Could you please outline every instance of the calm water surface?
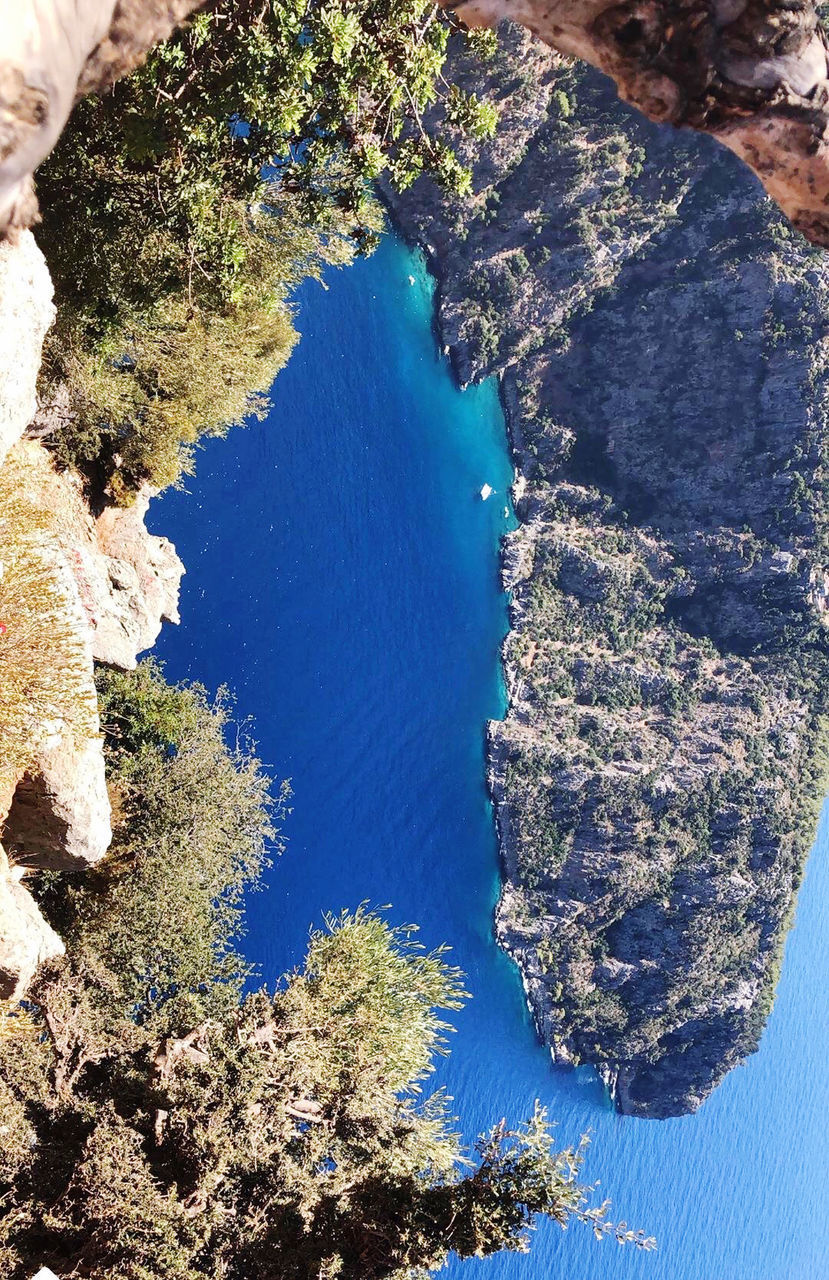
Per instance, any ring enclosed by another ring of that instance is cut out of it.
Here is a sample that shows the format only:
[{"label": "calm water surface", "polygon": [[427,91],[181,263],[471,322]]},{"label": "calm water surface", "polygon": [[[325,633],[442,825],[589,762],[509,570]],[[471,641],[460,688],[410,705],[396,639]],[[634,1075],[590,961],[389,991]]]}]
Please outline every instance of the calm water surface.
[{"label": "calm water surface", "polygon": [[[247,950],[269,980],[301,958],[308,930],[326,909],[390,903],[394,921],[418,921],[426,944],[450,940],[475,998],[459,1016],[451,1060],[442,1071],[469,1137],[504,1115],[516,1121],[541,1097],[558,1121],[562,1145],[594,1133],[585,1175],[613,1198],[618,1215],[658,1236],[659,1252],[646,1255],[593,1240],[582,1230],[541,1229],[531,1254],[455,1266],[466,1280],[541,1280],[562,1276],[590,1280],[822,1280],[829,1275],[829,1154],[829,963],[825,947],[829,917],[829,824],[824,820],[808,871],[777,1004],[759,1054],[730,1076],[697,1116],[660,1124],[617,1117],[591,1074],[556,1071],[534,1037],[515,970],[492,942],[491,921],[498,876],[492,820],[484,789],[483,723],[504,711],[498,656],[507,616],[497,574],[497,539],[513,520],[506,506],[511,471],[500,408],[492,385],[459,393],[431,335],[431,287],[420,260],[390,237],[373,259],[331,277],[328,291],[309,283],[299,293],[301,344],[276,386],[271,418],[205,448],[187,494],[169,493],[151,509],[152,528],[174,539],[187,566],[180,629],[166,628],[158,649],[170,676],[232,686],[241,716],[251,716],[265,763],[295,788],[288,849],[250,903]],[[476,495],[485,481],[497,491],[486,504]]]}]

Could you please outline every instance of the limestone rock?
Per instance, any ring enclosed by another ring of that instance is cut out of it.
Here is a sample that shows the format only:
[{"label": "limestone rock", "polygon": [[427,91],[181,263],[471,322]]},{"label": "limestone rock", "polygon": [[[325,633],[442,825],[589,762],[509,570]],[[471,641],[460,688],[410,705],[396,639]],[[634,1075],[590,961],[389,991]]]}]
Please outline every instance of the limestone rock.
[{"label": "limestone rock", "polygon": [[18,863],[33,867],[59,869],[98,861],[105,853],[111,841],[110,807],[106,786],[102,742],[98,737],[90,738],[78,746],[62,737],[58,737],[39,753],[36,767],[18,783],[6,823],[6,840]]},{"label": "limestone rock", "polygon": [[180,581],[185,568],[168,539],[149,534],[144,523],[151,495],[144,491],[129,509],[112,508],[106,509],[96,523],[97,565],[89,557],[90,582],[97,581],[99,590],[93,624],[93,650],[96,660],[127,669],[135,667],[137,655],[153,646],[159,634],[163,620],[179,623],[178,602]]},{"label": "limestone rock", "polygon": [[41,359],[43,339],[54,317],[51,280],[45,261],[30,232],[22,232],[16,244],[0,241],[0,465],[11,446],[20,438],[36,412],[36,385]]},{"label": "limestone rock", "polygon": [[0,999],[15,1000],[20,998],[38,966],[46,960],[64,953],[63,943],[42,916],[34,900],[9,866],[5,853],[0,848]]}]

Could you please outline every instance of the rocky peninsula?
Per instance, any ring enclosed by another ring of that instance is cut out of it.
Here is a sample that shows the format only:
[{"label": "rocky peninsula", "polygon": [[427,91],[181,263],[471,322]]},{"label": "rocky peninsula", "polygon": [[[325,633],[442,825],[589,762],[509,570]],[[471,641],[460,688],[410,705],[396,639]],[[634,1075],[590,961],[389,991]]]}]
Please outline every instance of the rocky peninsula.
[{"label": "rocky peninsula", "polygon": [[504,885],[497,913],[498,937],[520,966],[536,1026],[558,1063],[594,1063],[622,1112],[652,1118],[693,1112],[729,1070],[756,1049],[771,1006],[795,899],[823,793],[827,673],[827,314],[829,271],[824,258],[792,231],[746,171],[716,144],[651,125],[618,103],[609,82],[556,56],[515,28],[501,27],[498,51],[483,68],[455,51],[451,79],[500,107],[502,124],[491,143],[463,143],[435,110],[426,127],[452,137],[473,169],[474,196],[459,203],[424,178],[391,202],[398,225],[425,248],[439,281],[438,328],[461,383],[499,376],[516,467],[514,502],[521,525],[503,547],[503,581],[510,594],[511,630],[504,647],[509,715],[489,727],[489,776],[503,856]]}]

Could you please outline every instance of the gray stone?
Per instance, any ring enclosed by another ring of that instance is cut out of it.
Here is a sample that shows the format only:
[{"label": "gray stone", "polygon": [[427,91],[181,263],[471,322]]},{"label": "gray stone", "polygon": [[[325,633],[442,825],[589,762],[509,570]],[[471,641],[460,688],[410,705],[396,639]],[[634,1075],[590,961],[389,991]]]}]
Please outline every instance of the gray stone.
[{"label": "gray stone", "polygon": [[64,948],[61,940],[44,919],[31,895],[20,881],[15,869],[10,869],[5,853],[0,848],[0,999],[14,1001],[21,997],[39,965],[46,960],[63,954]]}]

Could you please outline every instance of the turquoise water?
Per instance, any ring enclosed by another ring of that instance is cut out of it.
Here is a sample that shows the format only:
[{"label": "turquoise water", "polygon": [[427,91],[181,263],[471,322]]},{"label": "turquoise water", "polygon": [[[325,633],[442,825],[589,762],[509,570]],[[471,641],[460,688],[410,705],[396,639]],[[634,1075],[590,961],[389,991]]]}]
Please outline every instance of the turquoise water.
[{"label": "turquoise water", "polygon": [[[234,688],[240,716],[250,716],[266,764],[295,787],[287,851],[269,873],[267,889],[250,898],[248,952],[270,979],[301,957],[309,926],[327,909],[389,903],[395,921],[418,920],[426,944],[450,940],[474,998],[457,1018],[452,1057],[442,1071],[469,1137],[504,1115],[518,1120],[540,1096],[558,1121],[562,1145],[594,1132],[585,1175],[612,1196],[617,1214],[659,1237],[659,1252],[645,1255],[592,1240],[584,1230],[539,1230],[531,1254],[456,1266],[467,1280],[545,1280],[562,1275],[587,1280],[818,1280],[829,1275],[825,1198],[829,1169],[825,1132],[829,1116],[829,966],[824,946],[829,920],[828,825],[824,822],[805,882],[777,1005],[759,1054],[729,1077],[696,1117],[661,1123],[620,1118],[611,1111],[591,1074],[556,1071],[534,1037],[515,970],[492,942],[491,922],[498,877],[491,815],[484,788],[483,733],[485,720],[504,711],[497,652],[507,619],[497,573],[497,540],[512,519],[504,507],[511,473],[498,399],[492,386],[457,392],[431,333],[431,287],[419,259],[390,237],[375,257],[331,278],[328,291],[309,283],[298,296],[302,343],[277,383],[270,420],[207,445],[187,494],[168,494],[151,508],[152,527],[174,539],[189,571],[183,585],[181,628],[166,628],[158,649],[171,675]],[[484,481],[498,491],[486,504],[477,495]]]}]

